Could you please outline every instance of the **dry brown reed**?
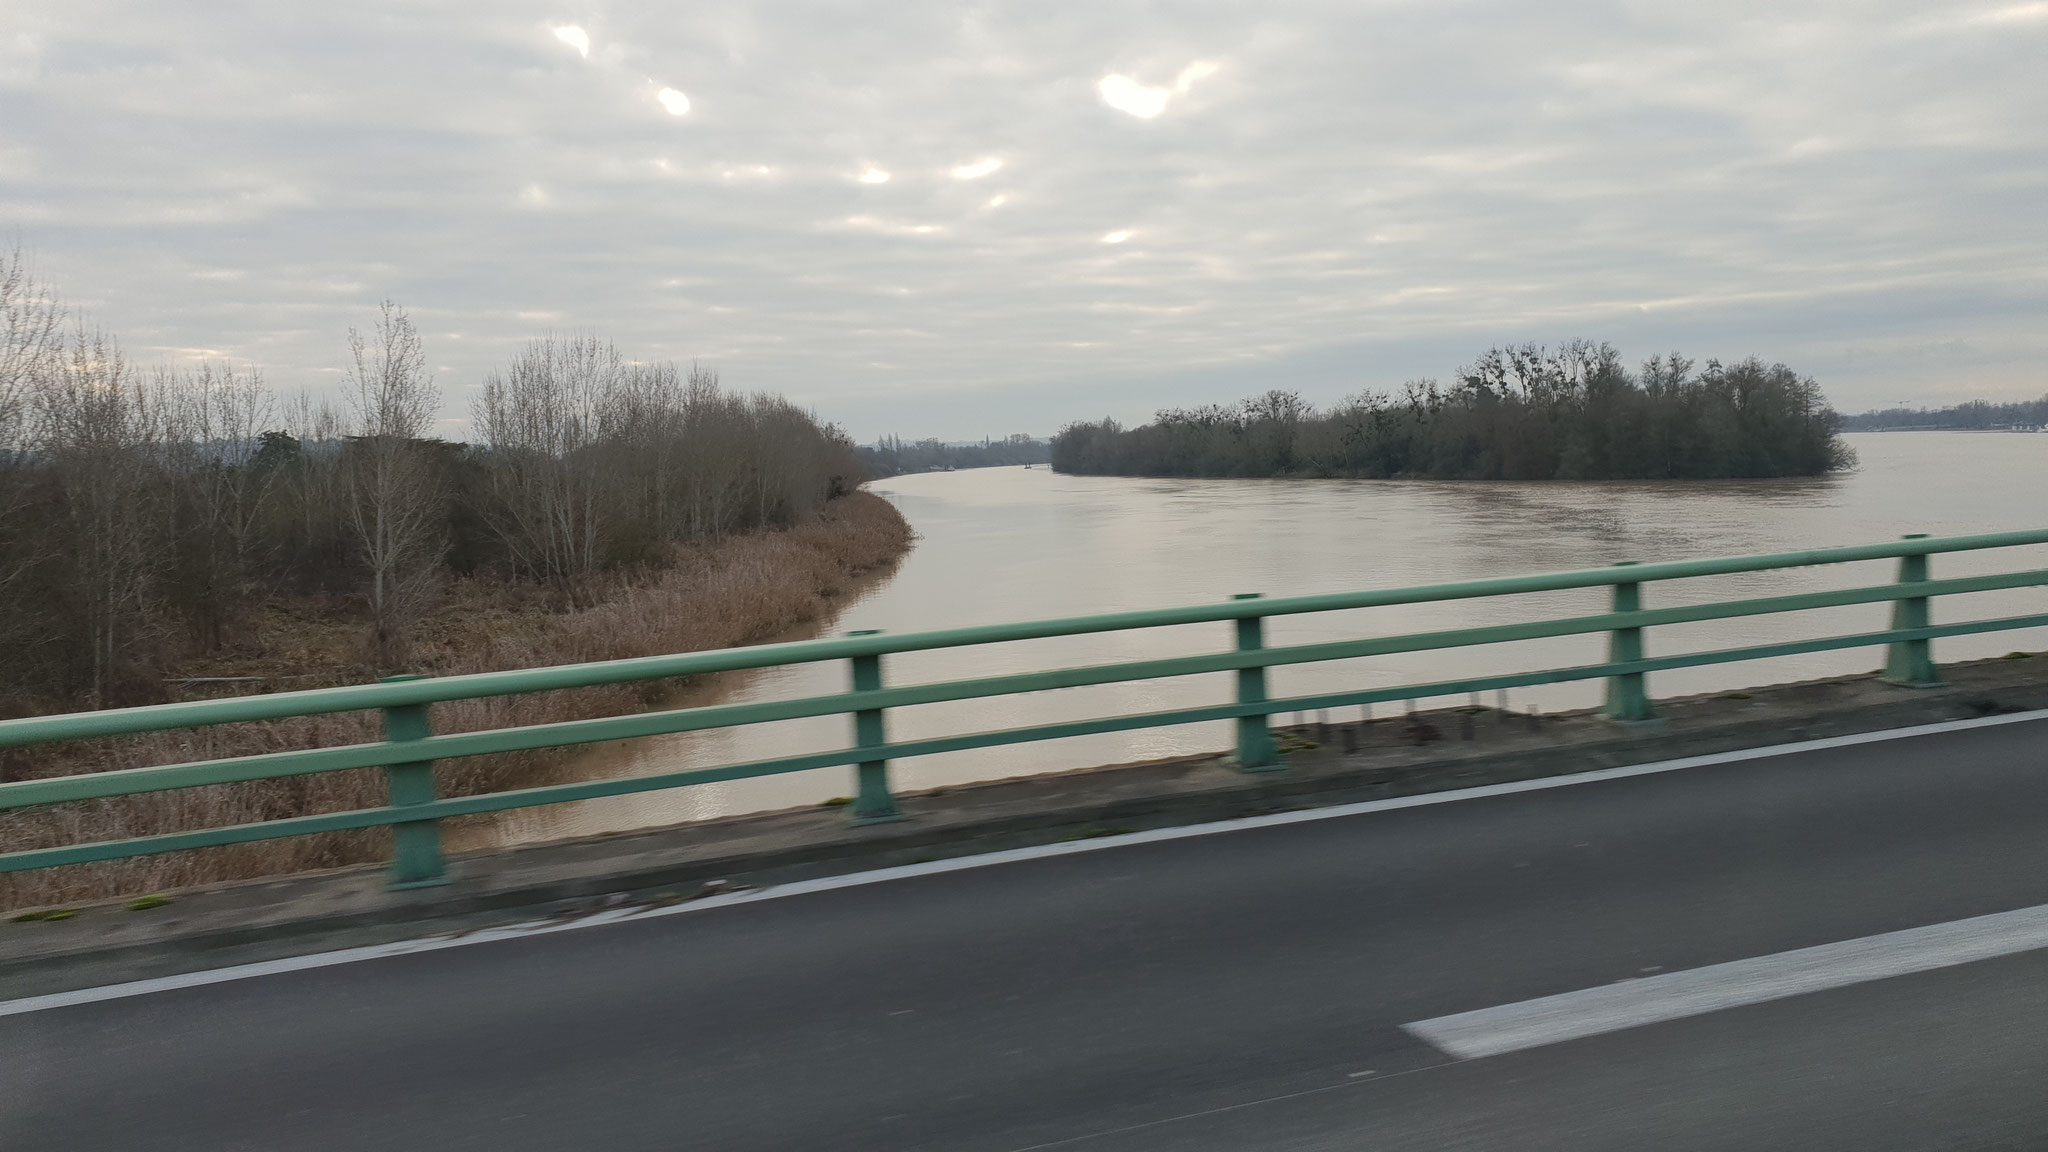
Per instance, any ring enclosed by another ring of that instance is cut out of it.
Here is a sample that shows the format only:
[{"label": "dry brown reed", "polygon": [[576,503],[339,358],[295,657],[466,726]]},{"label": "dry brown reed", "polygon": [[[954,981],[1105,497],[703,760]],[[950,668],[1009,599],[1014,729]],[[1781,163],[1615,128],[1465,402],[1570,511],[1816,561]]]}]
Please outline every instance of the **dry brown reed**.
[{"label": "dry brown reed", "polygon": [[[678,547],[661,570],[613,581],[588,609],[551,613],[538,609],[533,595],[498,581],[466,579],[445,587],[430,629],[412,639],[415,671],[445,675],[730,647],[782,637],[825,622],[859,580],[892,566],[908,550],[914,534],[892,505],[873,494],[858,492],[828,504],[821,516],[795,527]],[[0,843],[13,850],[124,838],[381,805],[387,799],[381,772],[363,770],[183,790],[0,813]],[[0,909],[13,910],[356,864],[388,855],[389,833],[374,830],[299,837],[0,876]],[[0,767],[10,780],[376,740],[379,722],[373,714],[352,713],[167,733],[14,753]],[[436,731],[463,731],[625,713],[654,704],[679,686],[671,681],[447,703],[432,709]],[[437,769],[443,795],[471,795],[543,781],[567,754],[556,750],[446,762]]]}]

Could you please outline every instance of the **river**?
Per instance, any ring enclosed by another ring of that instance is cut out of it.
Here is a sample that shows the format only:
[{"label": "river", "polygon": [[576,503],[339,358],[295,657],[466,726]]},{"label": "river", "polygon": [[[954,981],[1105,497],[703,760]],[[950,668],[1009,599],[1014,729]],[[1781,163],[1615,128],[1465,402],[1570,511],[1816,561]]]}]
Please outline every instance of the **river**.
[{"label": "river", "polygon": [[[1508,483],[1306,480],[1168,480],[1063,476],[1038,466],[902,476],[871,486],[895,503],[922,537],[896,573],[863,592],[823,634],[871,628],[897,632],[1217,601],[1245,591],[1281,596],[1388,587],[1596,566],[1878,542],[1916,531],[1940,535],[2048,527],[2048,434],[1920,432],[1849,435],[1860,467],[1844,475],[1815,479],[1719,482]],[[510,813],[489,837],[502,843],[556,838],[819,802],[852,792],[850,767],[717,784]],[[890,736],[912,738],[1227,700],[1225,674],[892,710]],[[1223,723],[946,754],[894,764],[895,785],[904,790],[1225,748],[1232,737]],[[1227,623],[899,655],[884,661],[891,684],[1219,650],[1230,643]],[[831,716],[730,731],[684,734],[592,749],[573,764],[578,777],[670,771],[845,746],[850,720]],[[1447,679],[1463,674],[1597,661],[1603,639],[1575,637],[1274,670],[1275,695]],[[1271,620],[1271,645],[1493,623],[1604,608],[1605,590],[1596,589]],[[1885,605],[1652,629],[1652,655],[1883,626]],[[1652,695],[1676,695],[1858,672],[1882,661],[1867,649],[1668,672],[1651,676]],[[1801,591],[1882,580],[1895,561],[1650,585],[1645,606]],[[726,680],[717,695],[731,702],[845,691],[844,663],[775,670]],[[1938,621],[2043,610],[2041,589],[1980,594],[1937,603]],[[1937,658],[1953,660],[2048,648],[2048,629],[1937,641]],[[2048,548],[1934,557],[1935,576],[2048,565]],[[1548,711],[1596,704],[1597,684],[1517,690],[1510,706]]]}]

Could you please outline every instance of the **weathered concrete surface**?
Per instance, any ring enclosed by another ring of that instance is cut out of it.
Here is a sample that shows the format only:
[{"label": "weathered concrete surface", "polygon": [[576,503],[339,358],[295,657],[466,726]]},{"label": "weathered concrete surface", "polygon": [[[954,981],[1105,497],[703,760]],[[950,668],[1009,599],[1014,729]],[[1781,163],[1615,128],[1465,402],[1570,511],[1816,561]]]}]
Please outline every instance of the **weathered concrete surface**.
[{"label": "weathered concrete surface", "polygon": [[690,899],[712,885],[759,885],[1123,831],[1494,783],[1999,713],[2048,708],[2048,657],[1947,666],[1948,688],[1908,691],[1862,676],[1658,702],[1660,724],[1622,728],[1584,711],[1543,716],[1451,709],[1356,724],[1280,729],[1288,770],[1244,776],[1215,755],[1047,774],[904,795],[902,823],[855,828],[835,809],[789,810],[461,857],[451,862],[451,884],[393,893],[379,868],[365,867],[184,891],[169,906],[131,913],[118,903],[84,909],[65,921],[0,922],[0,999],[481,927],[547,915],[575,915],[615,902]]}]

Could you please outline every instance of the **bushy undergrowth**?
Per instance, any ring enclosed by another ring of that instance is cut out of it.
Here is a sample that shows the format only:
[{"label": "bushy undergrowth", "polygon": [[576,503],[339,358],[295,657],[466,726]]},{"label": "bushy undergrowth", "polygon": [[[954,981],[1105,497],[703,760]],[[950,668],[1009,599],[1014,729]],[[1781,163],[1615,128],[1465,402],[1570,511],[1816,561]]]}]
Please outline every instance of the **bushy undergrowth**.
[{"label": "bushy undergrowth", "polygon": [[[613,577],[577,598],[587,605],[535,603],[539,593],[523,585],[476,577],[447,583],[412,639],[412,667],[423,674],[444,675],[729,647],[771,639],[826,619],[856,582],[893,564],[910,546],[912,531],[891,505],[873,494],[858,492],[834,501],[797,526],[674,546],[664,565]],[[382,805],[387,798],[381,772],[354,771],[177,791],[0,814],[0,842],[16,850],[113,839]],[[33,907],[381,860],[388,852],[388,833],[368,831],[317,835],[0,877],[0,908]],[[9,780],[376,740],[374,715],[342,714],[11,752],[0,764]],[[451,732],[633,712],[677,689],[670,684],[625,685],[433,706],[435,730]],[[315,604],[276,603],[266,618],[269,668],[282,674],[298,660],[324,661],[324,647],[348,639]],[[466,795],[541,782],[564,755],[556,750],[446,762],[437,769],[442,795]]]}]

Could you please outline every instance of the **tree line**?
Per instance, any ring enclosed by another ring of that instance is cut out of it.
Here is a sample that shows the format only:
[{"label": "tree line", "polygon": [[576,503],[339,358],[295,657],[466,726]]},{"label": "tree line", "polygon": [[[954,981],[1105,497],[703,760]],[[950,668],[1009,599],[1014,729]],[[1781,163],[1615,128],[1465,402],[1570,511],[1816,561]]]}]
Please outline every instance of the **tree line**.
[{"label": "tree line", "polygon": [[1507,480],[1688,479],[1815,475],[1853,466],[1853,455],[1836,435],[1840,422],[1813,379],[1752,357],[1730,365],[1709,359],[1703,366],[1676,354],[1652,357],[1632,373],[1610,345],[1575,340],[1554,350],[1531,344],[1491,349],[1446,385],[1432,379],[1410,381],[1395,393],[1365,391],[1326,409],[1316,409],[1295,392],[1273,391],[1237,404],[1159,411],[1151,423],[1127,429],[1110,419],[1070,424],[1052,442],[1052,465],[1058,471],[1082,474],[1205,477],[1324,477]]},{"label": "tree line", "polygon": [[0,252],[0,652],[0,714],[53,706],[103,706],[163,699],[165,678],[182,659],[219,651],[272,596],[321,596],[364,625],[366,662],[387,670],[403,665],[408,635],[445,579],[470,576],[545,584],[573,605],[614,572],[661,562],[671,545],[798,522],[862,479],[849,437],[781,397],[728,392],[709,370],[628,359],[609,343],[588,335],[534,339],[485,378],[470,411],[474,442],[450,442],[434,434],[441,403],[418,330],[403,308],[387,302],[370,326],[348,331],[338,396],[277,395],[257,370],[216,361],[154,368],[131,363],[114,337],[72,314],[18,253]]},{"label": "tree line", "polygon": [[2048,428],[2048,394],[2038,400],[2027,402],[1995,403],[1979,400],[1939,409],[1897,407],[1844,416],[1842,426],[1844,431],[1913,430],[1985,430],[2023,428]]},{"label": "tree line", "polygon": [[985,440],[979,444],[949,445],[935,438],[907,442],[897,436],[882,437],[872,446],[862,445],[857,450],[858,458],[866,474],[878,478],[907,473],[984,467],[1046,464],[1050,459],[1050,446],[1047,441],[1024,434],[1014,434],[1002,440]]}]

